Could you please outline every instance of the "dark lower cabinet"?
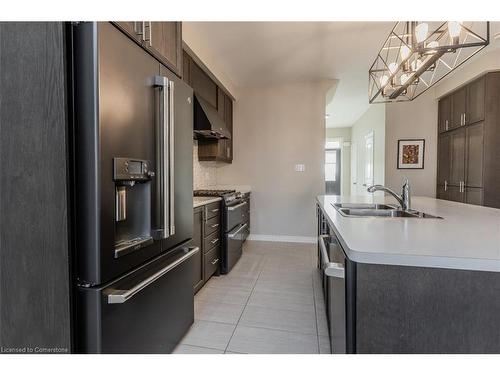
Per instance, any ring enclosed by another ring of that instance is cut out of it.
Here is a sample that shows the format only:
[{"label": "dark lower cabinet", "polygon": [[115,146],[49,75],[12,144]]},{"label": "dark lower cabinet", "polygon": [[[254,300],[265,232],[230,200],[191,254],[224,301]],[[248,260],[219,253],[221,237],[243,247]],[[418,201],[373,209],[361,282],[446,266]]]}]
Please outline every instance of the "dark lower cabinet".
[{"label": "dark lower cabinet", "polygon": [[200,248],[200,250],[193,258],[194,273],[193,274],[193,286],[195,294],[202,286],[204,282],[203,273],[203,253],[202,249],[203,243],[203,207],[198,207],[194,209],[193,216],[193,234],[192,245]]},{"label": "dark lower cabinet", "polygon": [[193,215],[194,220],[193,231],[193,245],[200,247],[200,253],[196,255],[196,258],[194,262],[195,272],[193,283],[194,292],[199,291],[208,280],[215,274],[219,274],[221,245],[222,239],[221,217],[220,202],[217,202],[194,208]]}]

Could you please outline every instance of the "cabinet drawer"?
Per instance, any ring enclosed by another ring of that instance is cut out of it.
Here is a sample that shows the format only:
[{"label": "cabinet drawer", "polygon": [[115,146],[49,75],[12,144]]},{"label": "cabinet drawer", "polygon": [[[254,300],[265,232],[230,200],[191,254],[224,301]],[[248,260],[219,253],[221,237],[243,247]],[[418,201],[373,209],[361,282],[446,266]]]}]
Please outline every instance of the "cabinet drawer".
[{"label": "cabinet drawer", "polygon": [[204,239],[204,243],[203,250],[204,252],[208,252],[210,250],[215,246],[219,245],[221,240],[220,236],[220,232],[221,231],[217,230]]},{"label": "cabinet drawer", "polygon": [[204,255],[204,281],[206,282],[218,269],[220,261],[220,246],[216,246]]},{"label": "cabinet drawer", "polygon": [[220,201],[206,205],[205,208],[205,216],[207,220],[220,215]]},{"label": "cabinet drawer", "polygon": [[220,229],[220,220],[219,216],[216,216],[212,218],[207,220],[204,225],[205,227],[205,237],[206,237],[216,231],[219,231]]}]

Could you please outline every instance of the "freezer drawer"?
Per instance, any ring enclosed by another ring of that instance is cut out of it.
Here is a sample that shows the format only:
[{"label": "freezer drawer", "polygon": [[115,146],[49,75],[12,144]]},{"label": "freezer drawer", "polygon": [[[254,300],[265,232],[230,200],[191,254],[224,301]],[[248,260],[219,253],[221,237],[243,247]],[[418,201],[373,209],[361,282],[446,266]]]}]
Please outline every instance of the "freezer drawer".
[{"label": "freezer drawer", "polygon": [[221,273],[229,273],[232,268],[237,262],[240,258],[242,254],[242,247],[244,231],[246,230],[248,224],[243,224],[238,226],[230,232],[226,233],[224,237],[225,243],[224,249],[221,253],[222,262],[221,265]]},{"label": "freezer drawer", "polygon": [[247,202],[243,201],[243,202],[237,204],[226,208],[226,217],[225,226],[224,230],[227,232],[231,230],[245,221],[245,215],[247,211],[247,206],[248,206]]},{"label": "freezer drawer", "polygon": [[92,288],[78,287],[77,292],[77,309],[78,319],[76,347],[78,352],[87,353],[170,353],[185,334],[194,320],[193,296],[193,255],[200,251],[198,247],[181,246],[126,275],[100,288]]}]

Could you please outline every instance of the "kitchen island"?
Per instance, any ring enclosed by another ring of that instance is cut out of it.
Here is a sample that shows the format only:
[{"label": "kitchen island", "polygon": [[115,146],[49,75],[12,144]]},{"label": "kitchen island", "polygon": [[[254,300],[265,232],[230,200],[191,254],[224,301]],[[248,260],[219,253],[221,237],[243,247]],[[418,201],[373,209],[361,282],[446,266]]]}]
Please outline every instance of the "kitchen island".
[{"label": "kitchen island", "polygon": [[[500,210],[422,197],[413,197],[412,209],[443,218],[365,217],[346,217],[333,205],[340,203],[365,203],[396,204],[392,197],[374,196],[359,197],[339,196],[318,196],[317,201],[320,266],[331,276],[325,276],[324,289],[330,320],[330,334],[334,351],[357,353],[500,353]],[[321,252],[322,240],[325,251]],[[342,272],[334,272],[338,267]]]}]

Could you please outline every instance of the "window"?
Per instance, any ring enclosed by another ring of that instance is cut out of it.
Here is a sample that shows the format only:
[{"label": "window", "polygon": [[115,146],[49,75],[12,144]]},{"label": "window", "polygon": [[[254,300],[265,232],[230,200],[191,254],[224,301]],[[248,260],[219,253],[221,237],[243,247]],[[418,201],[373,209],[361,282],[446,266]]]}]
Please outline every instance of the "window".
[{"label": "window", "polygon": [[326,150],[325,153],[325,181],[336,181],[337,169],[337,151],[335,150]]},{"label": "window", "polygon": [[338,171],[339,166],[338,163],[338,158],[339,150],[341,147],[342,140],[339,138],[334,138],[332,139],[327,139],[325,143],[325,181],[329,182],[333,182],[337,181]]}]

